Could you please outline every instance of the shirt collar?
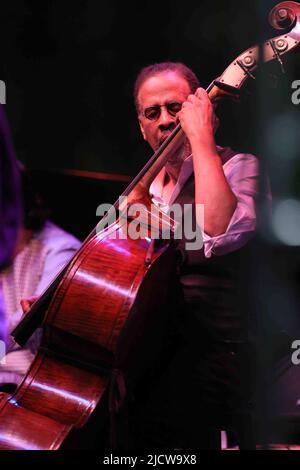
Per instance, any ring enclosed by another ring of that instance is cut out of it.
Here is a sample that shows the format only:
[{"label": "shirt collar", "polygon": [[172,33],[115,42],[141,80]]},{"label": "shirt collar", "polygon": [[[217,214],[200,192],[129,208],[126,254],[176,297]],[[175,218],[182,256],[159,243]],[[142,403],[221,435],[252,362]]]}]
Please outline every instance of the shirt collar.
[{"label": "shirt collar", "polygon": [[[180,193],[185,184],[193,172],[193,166],[192,153],[183,161],[179,174],[177,182],[174,188],[173,192],[169,201],[163,201],[162,194],[164,180],[166,171],[164,166],[162,169],[153,181],[149,188],[150,195],[155,201],[163,203],[167,202],[169,205],[173,203]],[[231,149],[226,147],[225,148],[217,145],[217,150],[222,160],[227,157],[227,152],[233,153]]]},{"label": "shirt collar", "polygon": [[[180,192],[186,182],[193,172],[193,166],[192,155],[189,155],[183,162],[179,174],[178,179],[168,204],[171,204],[176,198]],[[162,193],[166,170],[164,166],[150,186],[149,192],[151,197],[158,201],[163,202]]]}]

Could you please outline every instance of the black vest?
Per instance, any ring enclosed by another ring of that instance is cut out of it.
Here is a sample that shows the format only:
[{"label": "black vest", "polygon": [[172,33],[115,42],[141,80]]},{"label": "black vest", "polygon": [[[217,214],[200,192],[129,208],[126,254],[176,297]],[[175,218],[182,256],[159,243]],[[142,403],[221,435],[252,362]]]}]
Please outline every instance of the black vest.
[{"label": "black vest", "polygon": [[[178,251],[180,258],[178,271],[184,304],[183,313],[186,331],[189,337],[194,336],[196,341],[201,340],[209,341],[213,340],[220,341],[243,341],[247,339],[248,325],[241,295],[241,275],[245,267],[242,262],[247,245],[243,248],[225,255],[208,258],[204,257],[204,248],[197,250],[186,250],[187,241],[183,233],[182,239],[178,241]],[[194,231],[196,229],[195,206],[195,192],[194,175],[192,174],[175,202],[180,205],[189,204],[192,212],[191,217]],[[234,156],[234,151],[221,160],[223,165]]]}]

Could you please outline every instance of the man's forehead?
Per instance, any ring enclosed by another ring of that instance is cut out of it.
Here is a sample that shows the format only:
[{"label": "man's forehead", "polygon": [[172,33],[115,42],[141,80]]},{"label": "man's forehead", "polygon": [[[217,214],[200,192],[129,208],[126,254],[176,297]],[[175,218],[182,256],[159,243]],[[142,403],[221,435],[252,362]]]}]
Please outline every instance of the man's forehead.
[{"label": "man's forehead", "polygon": [[138,94],[139,100],[157,96],[169,93],[174,93],[180,95],[184,98],[190,93],[190,88],[189,84],[185,78],[179,73],[175,71],[166,71],[147,77],[141,86]]}]

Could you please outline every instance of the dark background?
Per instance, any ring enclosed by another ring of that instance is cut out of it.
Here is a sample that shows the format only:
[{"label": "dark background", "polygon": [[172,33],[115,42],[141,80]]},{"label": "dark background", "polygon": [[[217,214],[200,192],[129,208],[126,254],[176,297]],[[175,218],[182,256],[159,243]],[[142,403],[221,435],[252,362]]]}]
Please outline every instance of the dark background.
[{"label": "dark background", "polygon": [[[67,177],[60,174],[58,170],[73,169],[134,176],[152,154],[140,135],[134,108],[132,94],[135,79],[140,68],[154,62],[169,60],[183,62],[195,71],[204,87],[221,74],[231,61],[243,51],[263,39],[279,34],[268,25],[267,15],[277,1],[197,0],[132,1],[94,0],[68,2],[55,0],[38,2],[21,0],[1,3],[0,24],[0,79],[6,82],[6,110],[11,126],[18,158],[31,170],[35,170],[36,181],[52,211],[53,220],[83,240],[96,223],[95,210],[100,202],[113,202],[125,187],[127,183],[114,179],[108,181],[104,179]],[[229,145],[238,150],[250,151],[263,158],[271,181],[274,199],[292,197],[300,199],[300,139],[296,130],[290,139],[285,119],[272,129],[282,130],[289,140],[294,140],[294,162],[288,163],[284,145],[273,160],[276,148],[265,144],[266,128],[271,119],[284,114],[290,99],[290,79],[300,79],[300,71],[294,63],[286,81],[276,87],[265,88],[262,105],[255,84],[243,98],[241,104],[223,103],[218,108],[221,124],[217,138],[219,145]],[[288,355],[288,368],[291,339],[299,338],[299,304],[300,256],[299,247],[286,247],[272,237],[263,239],[267,246],[256,251],[247,267],[249,278],[245,285],[249,301],[260,323],[261,334],[260,351],[262,358],[268,341],[273,344],[278,341],[264,332],[270,330],[270,317],[279,332],[287,330],[289,335],[283,351]],[[298,129],[299,118],[297,106],[293,106],[292,115],[294,129]],[[260,224],[261,234],[270,228]],[[270,141],[275,142],[273,130]]]},{"label": "dark background", "polygon": [[[141,68],[151,63],[168,60],[184,62],[196,72],[203,87],[207,87],[240,53],[264,39],[281,34],[268,24],[268,13],[278,1],[272,0],[245,2],[236,0],[198,1],[194,0],[136,1],[122,2],[115,0],[92,0],[69,2],[56,0],[39,2],[31,0],[20,0],[2,3],[0,19],[0,79],[6,83],[6,110],[11,125],[17,156],[34,174],[36,188],[42,195],[54,221],[83,239],[96,223],[95,208],[102,202],[113,203],[129,183],[115,179],[107,181],[106,174],[128,175],[130,180],[141,168],[153,153],[140,134],[132,97],[135,78]],[[268,156],[264,145],[264,127],[278,110],[282,113],[282,102],[290,102],[290,80],[300,77],[300,72],[288,75],[285,85],[281,83],[274,88],[272,79],[264,93],[268,97],[264,105],[270,115],[261,120],[261,102],[256,81],[247,80],[250,84],[243,93],[240,104],[222,101],[217,110],[221,122],[217,135],[219,145],[229,145],[236,150],[255,153],[259,158]],[[61,175],[61,171],[68,169],[103,173],[100,179]],[[274,183],[283,175],[284,157],[268,170]],[[276,63],[274,73],[278,75],[279,67]]]},{"label": "dark background", "polygon": [[[1,3],[0,38],[1,59],[0,78],[6,82],[7,101],[6,108],[11,125],[18,157],[31,169],[52,169],[69,168],[135,175],[152,153],[140,137],[133,104],[132,93],[135,77],[140,68],[151,63],[165,60],[182,61],[195,70],[205,88],[237,55],[258,41],[258,27],[260,18],[266,35],[275,35],[267,23],[268,12],[277,1],[243,2],[235,0],[223,1],[181,1],[177,0],[120,2],[115,0],[93,0],[69,2],[56,0],[39,2],[25,0]],[[246,111],[240,112],[235,105],[224,105],[225,118],[218,135],[220,144],[228,143],[243,150],[252,149],[254,132],[251,125],[249,110],[252,101],[245,106]]]}]

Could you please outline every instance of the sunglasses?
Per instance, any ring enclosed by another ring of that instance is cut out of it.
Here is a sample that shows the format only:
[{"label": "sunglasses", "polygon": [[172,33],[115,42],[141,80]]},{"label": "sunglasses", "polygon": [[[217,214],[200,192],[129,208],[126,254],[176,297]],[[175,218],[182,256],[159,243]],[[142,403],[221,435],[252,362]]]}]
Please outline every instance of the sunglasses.
[{"label": "sunglasses", "polygon": [[170,115],[174,117],[180,111],[182,107],[182,103],[178,102],[169,102],[171,103],[167,103],[164,105],[157,105],[146,108],[143,113],[146,118],[150,120],[158,120],[161,114],[161,108],[165,106],[167,110]]}]

